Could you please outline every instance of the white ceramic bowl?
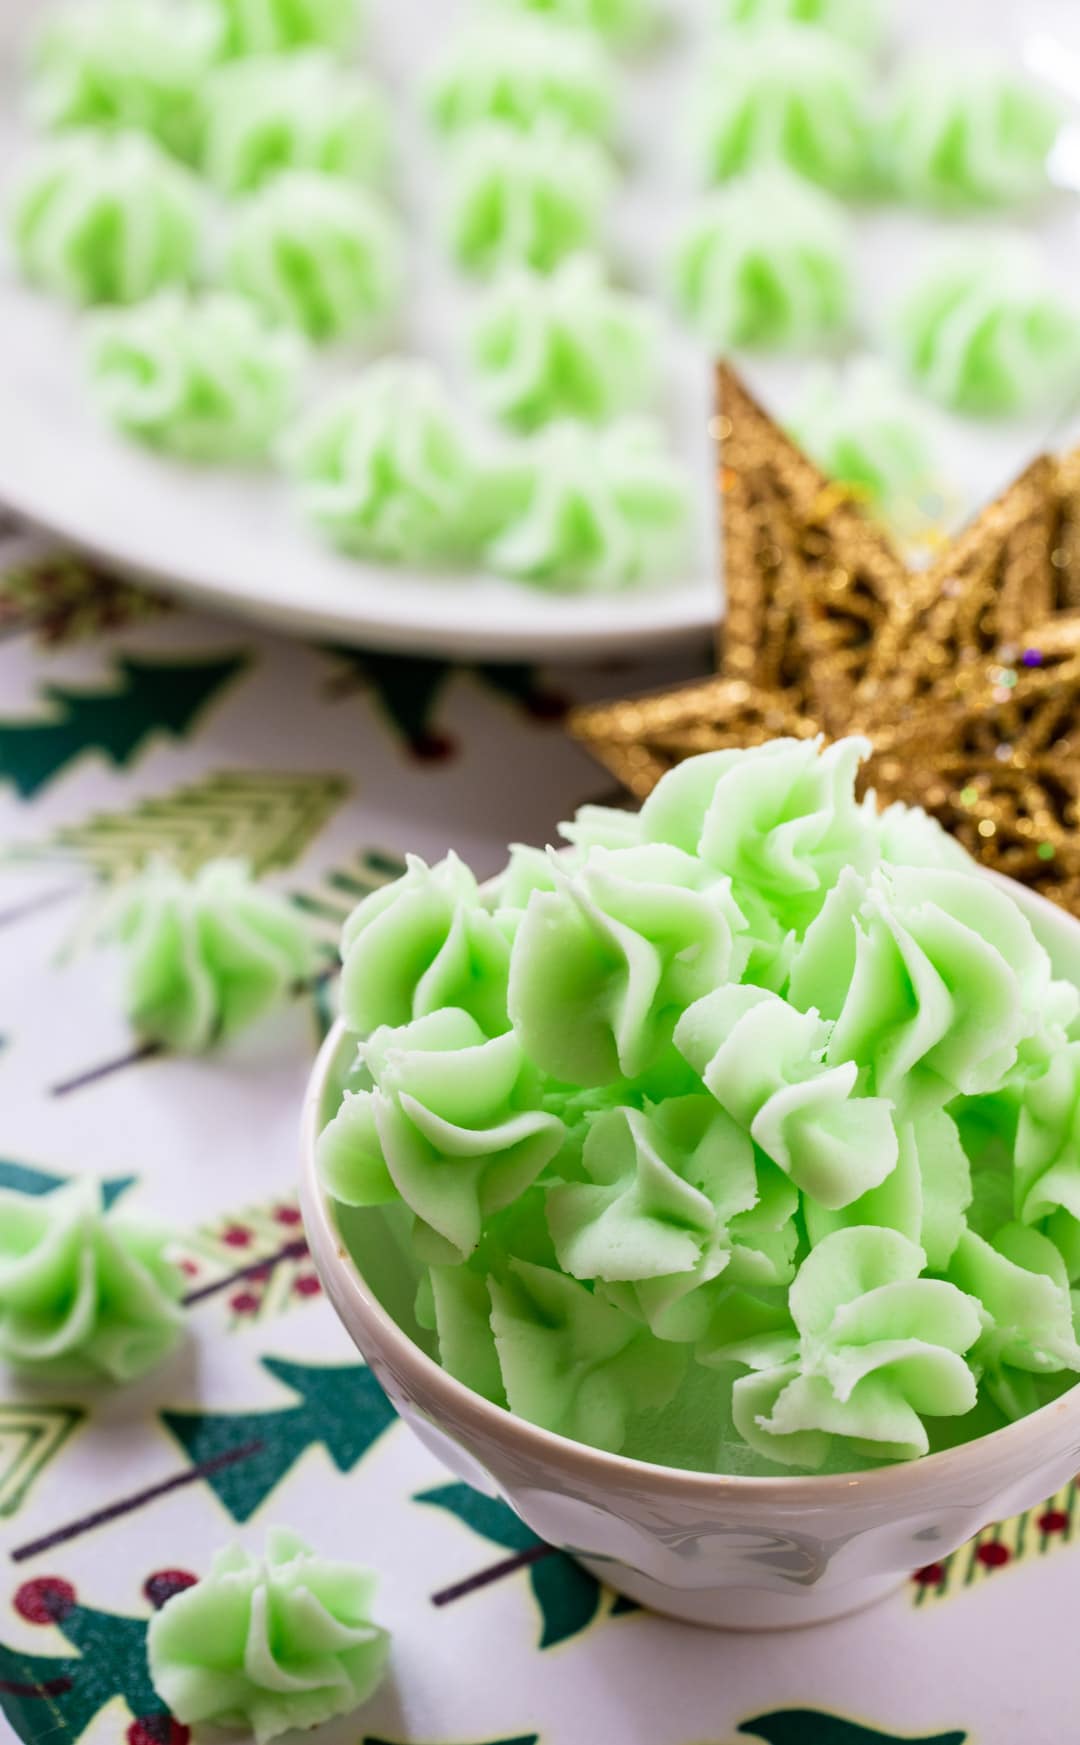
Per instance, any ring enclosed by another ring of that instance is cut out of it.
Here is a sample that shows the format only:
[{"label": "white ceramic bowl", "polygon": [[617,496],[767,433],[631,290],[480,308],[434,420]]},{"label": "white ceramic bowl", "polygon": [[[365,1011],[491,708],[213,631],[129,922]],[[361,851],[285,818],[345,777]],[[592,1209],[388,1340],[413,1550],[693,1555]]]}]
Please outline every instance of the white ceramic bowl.
[{"label": "white ceramic bowl", "polygon": [[[340,1021],[329,1035],[314,1068],[304,1110],[302,1199],[306,1229],[317,1271],[342,1322],[405,1421],[454,1474],[486,1493],[502,1497],[539,1536],[570,1553],[609,1585],[652,1609],[703,1625],[747,1629],[798,1625],[831,1619],[881,1598],[925,1564],[939,1560],[988,1523],[1028,1509],[1062,1486],[1080,1468],[1080,1385],[1029,1417],[980,1439],[917,1461],[854,1474],[819,1477],[724,1477],[665,1468],[607,1454],[539,1428],[485,1401],[447,1374],[409,1332],[412,1293],[407,1257],[382,1214],[343,1214],[324,1191],[315,1167],[315,1141],[338,1103],[340,1080],[355,1048]],[[1058,971],[1080,982],[1080,924],[1015,885],[1014,894],[1054,958]],[[363,1275],[353,1256],[363,1252]]]}]

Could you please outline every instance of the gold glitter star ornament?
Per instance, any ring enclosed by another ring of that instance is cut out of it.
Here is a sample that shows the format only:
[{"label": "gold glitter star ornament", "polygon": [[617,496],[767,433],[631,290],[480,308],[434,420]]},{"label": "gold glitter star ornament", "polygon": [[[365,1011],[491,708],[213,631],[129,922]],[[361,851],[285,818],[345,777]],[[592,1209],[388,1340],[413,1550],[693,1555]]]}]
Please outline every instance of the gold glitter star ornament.
[{"label": "gold glitter star ornament", "polygon": [[773,737],[864,734],[874,747],[864,777],[883,805],[899,799],[934,813],[983,862],[1080,911],[1080,453],[1037,459],[922,571],[912,571],[848,490],[827,479],[759,406],[729,366],[718,368],[717,446],[727,608],[718,676],[676,690],[577,710],[569,728],[635,795],[644,798],[669,767],[701,751],[758,744]]}]

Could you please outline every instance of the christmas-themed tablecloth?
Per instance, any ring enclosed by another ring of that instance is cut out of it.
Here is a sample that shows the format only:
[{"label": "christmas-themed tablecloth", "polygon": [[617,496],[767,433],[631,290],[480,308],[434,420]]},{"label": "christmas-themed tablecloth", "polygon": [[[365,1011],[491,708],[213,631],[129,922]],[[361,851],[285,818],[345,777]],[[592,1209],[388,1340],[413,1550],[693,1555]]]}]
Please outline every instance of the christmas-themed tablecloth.
[{"label": "christmas-themed tablecloth", "polygon": [[196,1060],[138,1049],[118,1010],[112,960],[94,943],[94,903],[153,851],[196,865],[219,854],[243,854],[313,917],[330,950],[342,917],[363,892],[394,876],[406,850],[437,858],[452,845],[484,875],[500,865],[508,841],[544,842],[579,802],[608,797],[604,776],[559,731],[564,703],[696,674],[708,655],[647,667],[539,671],[525,666],[457,666],[289,641],[243,623],[200,617],[123,584],[10,529],[0,546],[0,1185],[40,1196],[83,1170],[103,1176],[110,1196],[172,1225],[188,1278],[190,1336],[178,1357],[135,1386],[105,1391],[0,1382],[0,1739],[48,1745],[185,1745],[187,1731],[163,1713],[144,1664],[147,1619],[231,1538],[258,1548],[268,1523],[288,1523],[314,1544],[382,1571],[379,1616],[394,1632],[392,1677],[366,1711],[313,1734],[318,1745],[733,1745],[872,1745],[872,1741],[1058,1745],[1080,1738],[1074,1486],[1024,1517],[996,1526],[868,1614],[802,1632],[723,1636],[656,1619],[618,1600],[563,1555],[544,1549],[505,1507],[453,1482],[398,1421],[325,1302],[304,1246],[296,1195],[298,1112],[307,1071],[331,1014],[329,981],[226,1049]]}]

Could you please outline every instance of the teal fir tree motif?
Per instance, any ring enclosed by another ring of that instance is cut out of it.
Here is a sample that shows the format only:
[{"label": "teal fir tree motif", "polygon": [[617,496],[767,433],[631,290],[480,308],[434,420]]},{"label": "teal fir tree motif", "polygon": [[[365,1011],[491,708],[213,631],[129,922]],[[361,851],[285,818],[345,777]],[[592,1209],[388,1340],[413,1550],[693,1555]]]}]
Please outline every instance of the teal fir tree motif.
[{"label": "teal fir tree motif", "polygon": [[[592,1575],[570,1557],[550,1547],[500,1501],[485,1496],[462,1483],[452,1483],[417,1494],[415,1501],[448,1511],[471,1530],[512,1555],[506,1561],[505,1574],[527,1569],[532,1594],[540,1613],[540,1649],[549,1649],[578,1635],[601,1616],[614,1616],[639,1609],[635,1603],[610,1593]],[[458,1596],[489,1583],[487,1573],[482,1580],[463,1581],[439,1601]],[[500,1565],[493,1574],[503,1573]]]},{"label": "teal fir tree motif", "polygon": [[[36,1196],[41,1196],[52,1192],[73,1178],[66,1175],[43,1170],[38,1167],[0,1158],[0,1189],[17,1191]],[[127,1176],[109,1179],[102,1183],[102,1192],[105,1209],[109,1209],[135,1182],[135,1177]]]},{"label": "teal fir tree motif", "polygon": [[369,1369],[363,1365],[331,1366],[309,1365],[266,1356],[261,1367],[299,1398],[282,1408],[243,1413],[165,1412],[161,1418],[195,1467],[227,1459],[208,1473],[205,1480],[234,1522],[249,1521],[309,1447],[323,1446],[340,1473],[350,1472],[398,1417]]},{"label": "teal fir tree motif", "polygon": [[[0,1644],[0,1708],[24,1745],[75,1745],[101,1710],[121,1698],[129,1714],[116,1745],[186,1745],[189,1731],[173,1720],[150,1684],[145,1643],[148,1620],[96,1610],[81,1602],[72,1584],[52,1575],[25,1582],[14,1595],[14,1608],[27,1624],[56,1627],[74,1655],[30,1655]],[[148,1580],[145,1591],[152,1604],[159,1604],[195,1579],[184,1572],[164,1571]]]},{"label": "teal fir tree motif", "polygon": [[881,1731],[842,1717],[807,1709],[793,1709],[768,1713],[742,1723],[737,1732],[762,1741],[767,1745],[965,1745],[968,1736],[965,1732],[953,1731],[927,1736],[902,1735]]},{"label": "teal fir tree motif", "polygon": [[[361,688],[369,688],[390,725],[397,731],[412,756],[423,761],[441,761],[455,754],[455,742],[436,725],[437,707],[455,670],[454,664],[442,660],[340,648],[328,650],[344,667],[330,688],[330,694],[339,698]],[[538,721],[558,721],[566,711],[566,702],[542,684],[534,666],[513,663],[468,665],[461,670]]]},{"label": "teal fir tree motif", "polygon": [[128,765],[144,742],[155,732],[181,737],[190,730],[202,710],[246,664],[245,656],[236,655],[196,662],[151,661],[122,656],[114,664],[113,682],[100,689],[48,684],[41,691],[46,711],[36,718],[0,721],[0,779],[10,781],[23,799],[32,797],[83,752],[93,751],[118,766]]}]

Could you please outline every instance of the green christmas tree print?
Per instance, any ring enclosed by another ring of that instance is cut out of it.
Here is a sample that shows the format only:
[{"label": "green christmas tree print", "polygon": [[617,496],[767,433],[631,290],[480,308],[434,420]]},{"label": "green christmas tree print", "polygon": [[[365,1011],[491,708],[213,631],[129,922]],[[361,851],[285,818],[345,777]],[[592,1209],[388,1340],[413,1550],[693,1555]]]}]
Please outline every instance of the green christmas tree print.
[{"label": "green christmas tree print", "polygon": [[[69,1176],[43,1170],[37,1167],[0,1158],[0,1188],[38,1196],[50,1193],[73,1178]],[[102,1195],[106,1209],[112,1206],[135,1181],[135,1176],[108,1179],[102,1183]]]},{"label": "green christmas tree print", "polygon": [[0,631],[31,631],[44,646],[55,647],[88,640],[172,611],[171,601],[102,572],[70,555],[52,555],[7,573],[0,581]]},{"label": "green christmas tree print", "polygon": [[158,731],[180,737],[190,729],[202,709],[247,663],[242,655],[211,660],[179,663],[121,657],[116,661],[114,683],[101,690],[57,685],[45,686],[42,693],[49,710],[44,718],[0,721],[0,777],[12,783],[22,798],[32,797],[83,752],[93,750],[119,767],[128,764],[148,736]]},{"label": "green christmas tree print", "polygon": [[70,1582],[47,1576],[22,1584],[15,1596],[15,1610],[30,1624],[56,1627],[76,1654],[60,1656],[29,1655],[0,1644],[0,1709],[25,1745],[74,1745],[99,1713],[109,1704],[122,1699],[132,1719],[123,1736],[130,1745],[183,1745],[188,1731],[173,1722],[150,1682],[145,1647],[147,1621],[93,1609],[80,1603]]},{"label": "green christmas tree print", "polygon": [[502,1502],[485,1496],[462,1483],[452,1483],[418,1494],[415,1501],[447,1510],[471,1530],[513,1555],[540,1551],[543,1555],[521,1567],[527,1570],[532,1593],[540,1614],[540,1649],[549,1649],[583,1632],[600,1614],[613,1616],[638,1609],[635,1603],[610,1593],[594,1577],[568,1555],[551,1549]]},{"label": "green christmas tree print", "polygon": [[90,868],[102,882],[116,882],[132,875],[151,857],[160,856],[190,874],[215,857],[230,856],[246,859],[258,875],[295,864],[346,796],[350,785],[345,777],[331,774],[228,770],[211,774],[160,795],[145,798],[129,810],[95,814],[79,824],[62,826],[40,845],[20,846],[11,856],[20,860],[74,860]]},{"label": "green christmas tree print", "polygon": [[[457,669],[452,663],[441,660],[341,648],[327,650],[344,666],[340,677],[331,687],[331,695],[342,696],[358,688],[369,688],[386,717],[404,741],[414,757],[430,762],[453,755],[453,741],[436,726],[437,707],[448,682]],[[565,713],[566,702],[542,684],[533,666],[513,663],[469,665],[461,668],[488,689],[514,703],[537,720],[556,721]]]},{"label": "green christmas tree print", "polygon": [[235,1522],[248,1522],[309,1447],[323,1446],[340,1472],[350,1472],[388,1428],[397,1422],[397,1415],[371,1372],[365,1365],[330,1366],[306,1365],[267,1356],[261,1366],[299,1398],[283,1408],[244,1413],[163,1412],[163,1422],[196,1467],[241,1450],[251,1450],[242,1457],[208,1474],[205,1481]]},{"label": "green christmas tree print", "polygon": [[86,1414],[79,1407],[31,1402],[0,1402],[0,1519],[16,1515],[38,1479],[59,1453]]},{"label": "green christmas tree print", "polygon": [[744,1722],[738,1728],[739,1733],[764,1741],[766,1745],[965,1745],[967,1733],[958,1731],[919,1737],[883,1732],[844,1718],[813,1710],[796,1709],[771,1712]]}]

